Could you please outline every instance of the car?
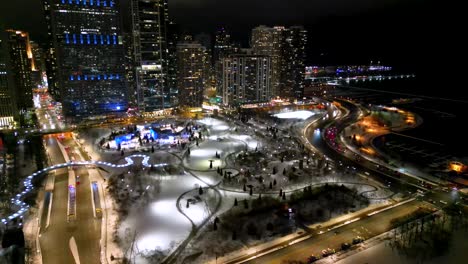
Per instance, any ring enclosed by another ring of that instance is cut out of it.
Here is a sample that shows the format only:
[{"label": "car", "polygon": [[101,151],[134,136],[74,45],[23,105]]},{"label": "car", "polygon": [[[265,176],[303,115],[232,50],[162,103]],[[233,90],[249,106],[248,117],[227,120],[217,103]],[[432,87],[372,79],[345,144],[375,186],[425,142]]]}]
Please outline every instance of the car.
[{"label": "car", "polygon": [[344,250],[346,250],[350,248],[351,246],[351,244],[347,243],[342,243],[341,245],[341,249]]},{"label": "car", "polygon": [[352,243],[354,244],[358,244],[364,241],[364,238],[360,236],[358,236],[354,238],[353,239]]},{"label": "car", "polygon": [[322,251],[322,255],[323,257],[327,257],[335,253],[335,250],[333,249],[328,248],[323,250]]},{"label": "car", "polygon": [[316,262],[318,259],[319,258],[314,255],[312,255],[308,257],[307,262],[309,264]]}]

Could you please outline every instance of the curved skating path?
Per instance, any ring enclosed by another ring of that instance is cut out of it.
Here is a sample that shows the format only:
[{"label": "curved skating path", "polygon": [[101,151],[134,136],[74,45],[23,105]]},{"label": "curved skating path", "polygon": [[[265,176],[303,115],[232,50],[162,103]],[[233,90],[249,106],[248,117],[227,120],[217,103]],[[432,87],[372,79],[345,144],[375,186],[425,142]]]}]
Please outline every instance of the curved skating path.
[{"label": "curved skating path", "polygon": [[[219,192],[222,191],[233,193],[247,193],[242,190],[232,189],[221,186],[222,180],[221,180],[214,184],[210,184],[199,177],[193,172],[212,172],[214,169],[196,170],[191,168],[182,162],[182,165],[190,175],[202,182],[208,186],[205,188],[214,190],[218,195],[216,208],[198,225],[187,215],[181,207],[181,203],[180,202],[186,194],[195,190],[190,190],[180,195],[177,200],[177,210],[189,220],[192,226],[190,233],[184,241],[178,245],[178,246],[162,263],[173,263],[199,231],[220,209],[222,201],[222,197]],[[379,200],[391,198],[395,193],[390,194],[385,197],[377,197],[373,198],[368,196],[368,194],[378,191],[382,189],[374,185],[357,182],[323,182],[310,185],[314,187],[321,186],[327,184],[338,184],[355,185],[366,186],[370,188],[370,190],[363,191],[357,194],[371,200]],[[285,191],[285,193],[291,193],[303,190],[304,187],[309,185],[303,185],[305,186],[292,190]],[[181,161],[188,156],[186,152],[181,157],[175,154],[171,153]],[[277,195],[277,191],[273,192],[263,192],[264,195],[275,196]],[[224,164],[227,165],[226,160],[228,156],[234,154],[235,152],[227,154],[224,158]]]}]

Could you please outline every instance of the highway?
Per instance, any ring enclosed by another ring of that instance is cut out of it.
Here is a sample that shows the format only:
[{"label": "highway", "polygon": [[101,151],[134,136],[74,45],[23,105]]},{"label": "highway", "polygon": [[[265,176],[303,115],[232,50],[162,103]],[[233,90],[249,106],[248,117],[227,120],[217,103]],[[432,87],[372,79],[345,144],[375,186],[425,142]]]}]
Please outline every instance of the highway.
[{"label": "highway", "polygon": [[[53,194],[53,199],[50,217],[50,225],[47,230],[45,226],[46,219],[41,219],[41,230],[40,241],[43,263],[75,263],[68,245],[68,242],[71,236],[70,233],[70,228],[67,222],[68,172],[66,168],[55,170],[55,184]],[[47,150],[53,165],[54,164],[63,163],[65,160],[54,138],[51,137],[46,140]]]},{"label": "highway", "polygon": [[[80,183],[77,187],[77,220],[73,223],[67,223],[68,182],[68,169],[64,168],[56,170],[55,177],[55,185],[53,193],[53,200],[49,227],[45,229],[46,218],[41,220],[41,230],[40,240],[43,259],[43,263],[75,263],[69,244],[69,240],[74,237],[77,245],[80,263],[85,263],[96,264],[100,263],[100,250],[99,243],[101,231],[101,221],[93,217],[93,213],[91,197],[90,184],[86,168],[82,167],[76,169],[77,175],[80,175]],[[54,136],[50,136],[46,139],[47,150],[53,164],[64,163],[65,161]]]},{"label": "highway", "polygon": [[[458,200],[458,195],[456,191],[434,188],[434,190],[428,191],[420,187],[420,182],[413,178],[403,177],[390,170],[383,172],[373,163],[364,159],[356,159],[357,157],[349,151],[342,153],[331,148],[325,141],[321,134],[315,132],[317,128],[323,128],[332,125],[336,125],[339,130],[354,122],[359,118],[359,112],[357,107],[349,103],[349,113],[339,120],[334,120],[330,118],[316,122],[309,127],[305,133],[306,137],[313,146],[323,154],[335,162],[339,166],[338,160],[345,166],[353,166],[357,168],[357,172],[364,173],[370,177],[386,184],[393,192],[404,192],[412,196],[417,197],[417,199],[411,202],[369,217],[363,217],[355,222],[336,229],[337,233],[333,232],[328,232],[318,235],[319,230],[316,230],[317,235],[298,243],[270,253],[261,257],[247,261],[245,261],[257,254],[250,254],[241,259],[227,263],[280,263],[285,260],[298,260],[305,261],[309,255],[321,256],[321,251],[326,248],[339,249],[341,244],[345,242],[349,242],[358,235],[368,238],[376,236],[389,230],[390,228],[389,224],[392,219],[405,215],[417,209],[418,206],[427,206],[441,208],[447,204]],[[284,242],[285,245],[291,241]]]},{"label": "highway", "polygon": [[321,250],[329,248],[339,250],[342,243],[346,242],[351,243],[354,237],[360,236],[366,239],[379,235],[391,229],[390,222],[392,219],[400,217],[417,210],[418,206],[429,205],[426,203],[418,201],[413,201],[372,216],[365,216],[360,220],[324,233],[319,234],[320,230],[316,230],[316,235],[308,239],[272,253],[246,262],[245,263],[259,263],[279,264],[286,260],[298,260],[305,261],[310,255],[321,256]]},{"label": "highway", "polygon": [[[426,184],[423,186],[419,180],[405,175],[394,170],[385,169],[377,164],[366,159],[358,157],[350,151],[338,152],[330,147],[325,141],[322,135],[314,132],[316,128],[321,128],[333,125],[337,125],[339,131],[345,127],[355,122],[359,117],[359,109],[353,104],[343,101],[339,101],[349,110],[349,114],[340,120],[336,120],[330,119],[315,123],[306,130],[305,136],[313,146],[328,157],[335,161],[341,161],[344,166],[352,166],[357,168],[357,171],[383,183],[396,193],[401,192],[408,194],[416,194],[417,191],[424,193],[421,199],[435,204],[437,206],[442,207],[446,204],[443,202],[453,202],[458,200],[459,196],[456,191],[436,186]],[[427,188],[431,188],[429,191]]]},{"label": "highway", "polygon": [[[94,218],[91,193],[91,188],[88,171],[86,166],[77,166],[75,170],[80,179],[80,184],[77,185],[77,210],[76,231],[74,235],[80,254],[80,259],[83,263],[96,264],[100,263],[100,249],[99,242],[101,234],[101,219]],[[68,145],[76,161],[81,161],[85,160],[81,156],[77,154],[79,150],[73,140],[67,140]]]}]

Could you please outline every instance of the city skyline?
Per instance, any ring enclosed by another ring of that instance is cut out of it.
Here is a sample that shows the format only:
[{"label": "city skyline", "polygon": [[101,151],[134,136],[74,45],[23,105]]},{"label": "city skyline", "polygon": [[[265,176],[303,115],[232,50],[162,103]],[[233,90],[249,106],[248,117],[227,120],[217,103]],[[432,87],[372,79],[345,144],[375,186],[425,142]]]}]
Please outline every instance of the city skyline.
[{"label": "city skyline", "polygon": [[[307,1],[297,0],[285,6],[281,6],[281,1],[274,1],[267,6],[263,6],[260,0],[255,1],[249,5],[249,1],[224,2],[222,6],[214,4],[214,1],[195,1],[191,5],[189,1],[174,0],[169,2],[170,18],[191,33],[204,32],[212,34],[220,27],[224,26],[232,32],[233,39],[242,43],[245,48],[250,38],[249,30],[259,25],[276,26],[283,26],[304,25],[311,35],[310,40],[314,36],[319,37],[320,41],[309,42],[307,63],[320,65],[353,64],[362,64],[374,60],[380,60],[388,64],[394,65],[404,70],[418,71],[428,61],[418,47],[430,38],[430,33],[426,30],[436,23],[430,18],[436,9],[431,1],[423,5],[421,0],[404,1],[392,0],[376,3],[372,1],[357,1],[351,7],[341,1]],[[8,24],[31,33],[33,39],[42,41],[46,38],[42,33],[46,23],[37,11],[30,15],[26,12],[12,18],[11,14],[20,9],[20,5],[13,3],[8,3],[0,14],[3,24]],[[128,13],[124,19],[124,27],[127,31],[131,29],[131,17]],[[346,43],[346,48],[356,50],[351,54],[344,52],[340,40],[353,40]],[[23,0],[33,6],[40,8],[36,0]],[[123,7],[130,9],[130,0],[123,1]],[[408,40],[402,43],[395,38],[400,35]],[[237,15],[242,8],[242,19],[238,19]],[[198,23],[191,23],[191,19],[196,20]],[[442,21],[443,25],[450,22]],[[330,2],[324,6],[323,2]]]},{"label": "city skyline", "polygon": [[53,264],[72,263],[145,264],[189,263],[194,264],[258,264],[369,263],[378,260],[381,264],[434,262],[461,263],[468,258],[465,238],[468,233],[468,143],[464,127],[468,99],[463,92],[460,64],[442,63],[439,58],[463,60],[456,47],[464,45],[462,31],[454,31],[461,16],[451,12],[447,19],[440,16],[454,6],[433,0],[237,0],[21,0],[2,3],[0,13],[0,264]]}]

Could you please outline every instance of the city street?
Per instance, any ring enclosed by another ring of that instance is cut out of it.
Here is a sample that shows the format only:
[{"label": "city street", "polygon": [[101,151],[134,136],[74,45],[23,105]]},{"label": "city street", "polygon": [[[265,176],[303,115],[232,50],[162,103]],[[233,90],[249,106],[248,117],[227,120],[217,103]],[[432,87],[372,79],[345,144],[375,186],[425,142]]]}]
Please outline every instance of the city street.
[{"label": "city street", "polygon": [[[256,263],[260,264],[264,263],[279,264],[284,260],[298,260],[305,261],[310,255],[321,256],[321,251],[328,248],[340,250],[341,244],[346,242],[350,244],[355,237],[360,236],[366,239],[376,236],[389,230],[391,220],[405,215],[415,210],[420,206],[427,205],[425,202],[414,201],[369,217],[365,216],[360,220],[324,233],[315,235],[311,238],[258,258],[244,262],[247,263]],[[227,263],[245,263],[239,261]],[[314,230],[318,233],[322,230]]]},{"label": "city street", "polygon": [[[68,242],[73,236],[75,238],[81,263],[100,263],[100,257],[99,244],[101,225],[100,219],[95,219],[93,215],[90,186],[86,167],[78,166],[76,175],[80,175],[80,183],[77,187],[77,205],[76,210],[77,214],[76,221],[72,222],[67,222],[68,182],[68,168],[62,168],[55,171],[55,184],[53,194],[53,199],[50,217],[50,224],[48,228],[44,230],[46,219],[42,219],[40,240],[43,258],[44,263],[75,263]],[[47,149],[53,164],[65,163],[65,160],[58,145],[56,135],[50,136],[46,139]]]}]

